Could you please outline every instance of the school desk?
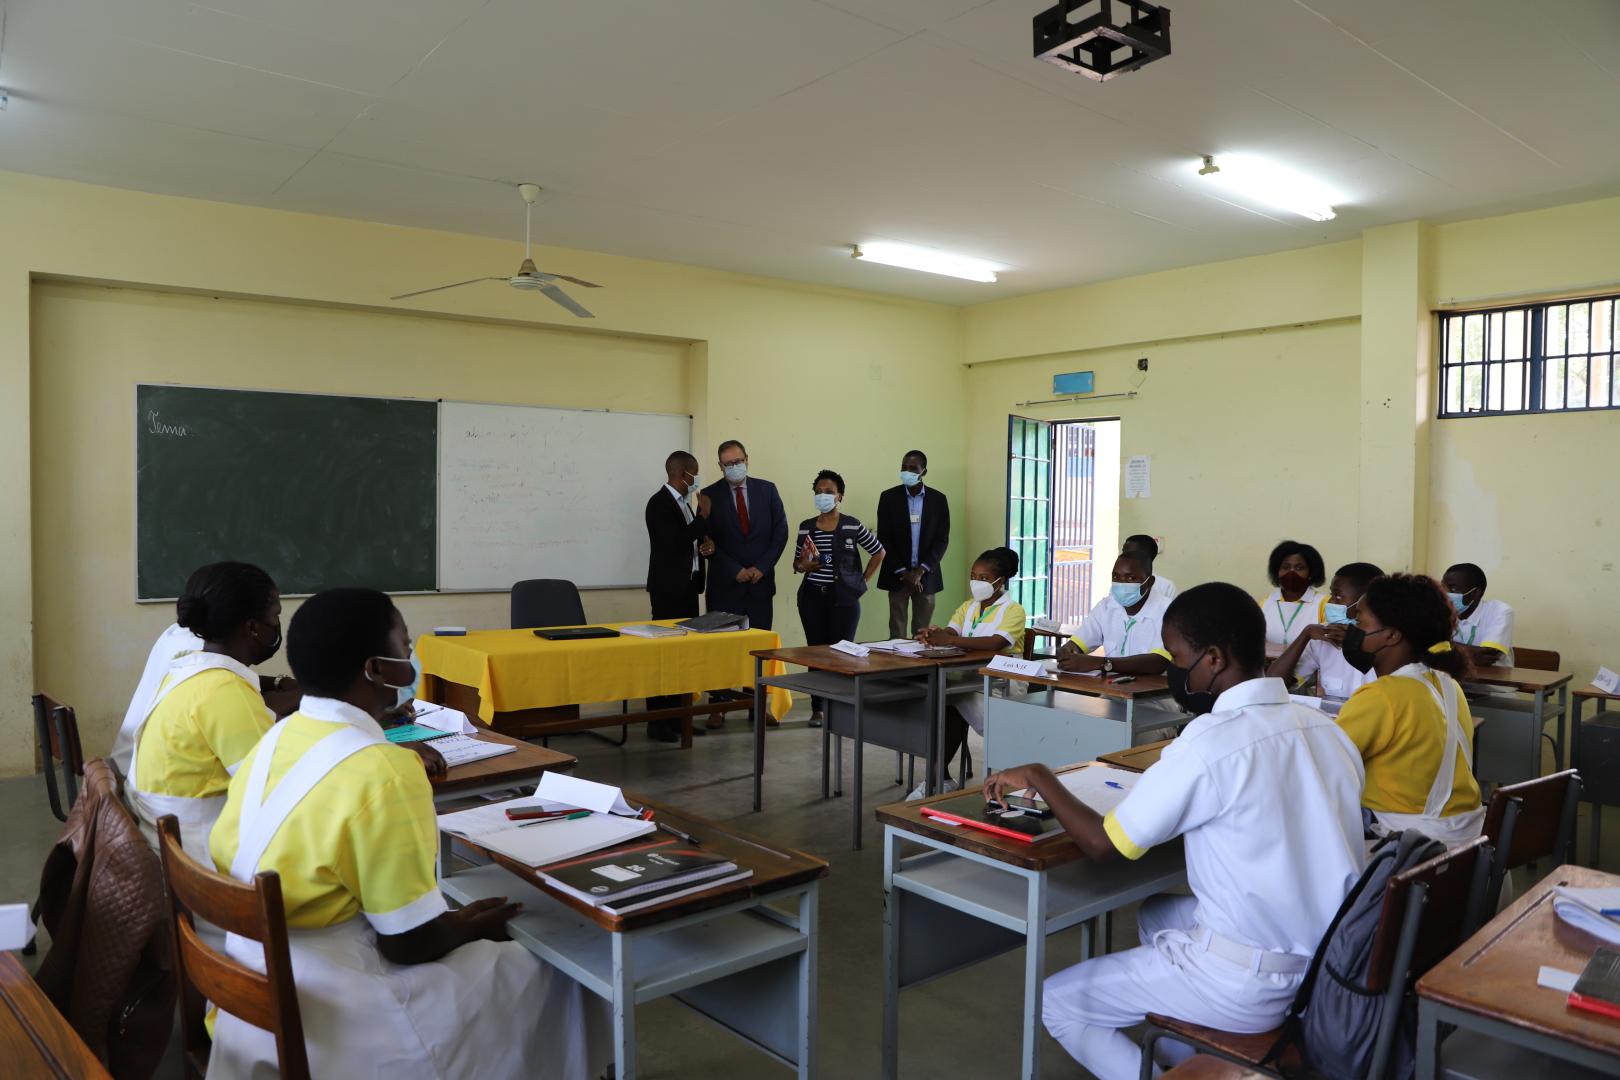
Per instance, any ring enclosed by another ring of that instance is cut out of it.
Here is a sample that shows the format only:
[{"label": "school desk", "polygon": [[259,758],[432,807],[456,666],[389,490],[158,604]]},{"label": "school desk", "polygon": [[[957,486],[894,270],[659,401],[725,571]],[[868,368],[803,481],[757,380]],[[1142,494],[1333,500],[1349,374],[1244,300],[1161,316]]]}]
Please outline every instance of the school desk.
[{"label": "school desk", "polygon": [[[536,869],[468,844],[492,863],[453,873],[446,867],[440,884],[446,896],[460,904],[498,895],[523,903],[525,909],[507,925],[513,939],[612,1004],[617,1078],[635,1080],[637,1065],[636,1006],[668,995],[806,1079],[816,1075],[818,890],[829,869],[825,861],[627,792],[624,797],[633,805],[653,808],[657,818],[698,838],[702,849],[752,870],[754,876],[621,916],[610,915],[548,885]],[[660,832],[627,842],[626,848],[674,839]]]},{"label": "school desk", "polygon": [[[782,688],[819,696],[844,708],[827,708],[822,743],[823,798],[828,796],[829,754],[833,756],[834,794],[842,795],[842,737],[853,741],[852,844],[858,851],[862,845],[863,750],[868,743],[927,759],[927,789],[930,793],[940,790],[944,769],[945,712],[949,696],[979,693],[977,681],[950,684],[949,673],[975,670],[996,654],[985,650],[947,658],[924,658],[874,650],[865,657],[856,657],[822,646],[755,650],[755,701],[760,700],[764,688]],[[763,726],[755,723],[754,810],[762,809],[765,734]],[[769,663],[806,668],[801,674],[766,674],[763,664]]]},{"label": "school desk", "polygon": [[1137,773],[1143,772],[1156,763],[1163,752],[1174,740],[1173,739],[1149,743],[1127,749],[1099,755],[1097,761]]},{"label": "school desk", "polygon": [[[953,827],[919,813],[922,806],[958,795],[944,794],[927,799],[878,807],[875,814],[884,827],[884,933],[883,1078],[895,1080],[900,1054],[898,1041],[900,992],[1023,946],[1024,954],[1021,1076],[1033,1080],[1040,1075],[1041,1012],[1047,936],[1075,926],[1083,926],[1081,960],[1107,947],[1107,929],[1098,936],[1093,925],[1121,907],[1185,884],[1185,866],[1180,839],[1152,849],[1138,861],[1121,858],[1091,863],[1067,834],[1030,844],[963,826]],[[995,1017],[1012,987],[985,984],[975,996],[977,1012]],[[901,844],[916,844],[928,850],[902,858]],[[971,1036],[962,1036],[962,1053],[972,1056]],[[996,1022],[977,1015],[980,1026]]]},{"label": "school desk", "polygon": [[[1027,763],[1042,763],[1054,768],[1096,759],[1103,754],[1130,748],[1138,732],[1177,725],[1191,718],[1171,705],[1166,678],[1156,675],[1139,675],[1129,682],[1109,682],[1107,677],[1063,673],[1028,676],[984,669],[978,673],[984,678],[986,768],[994,770]],[[1004,697],[990,694],[993,679],[1008,679],[1010,692]],[[1139,702],[1162,702],[1170,708],[1138,707]]]},{"label": "school desk", "polygon": [[10,952],[0,952],[0,1060],[5,1063],[4,1075],[21,1080],[110,1080],[110,1074],[31,977],[17,957]]},{"label": "school desk", "polygon": [[[1571,765],[1581,771],[1584,798],[1591,806],[1590,851],[1589,863],[1595,868],[1598,864],[1603,806],[1620,805],[1620,777],[1614,767],[1615,755],[1614,748],[1620,741],[1611,735],[1617,724],[1607,715],[1610,702],[1620,703],[1620,695],[1607,693],[1590,684],[1572,691],[1569,749]],[[1583,723],[1582,714],[1587,701],[1595,702],[1595,714],[1590,720],[1602,730],[1591,732],[1593,742],[1590,753],[1582,754]]]},{"label": "school desk", "polygon": [[[459,802],[520,787],[532,790],[544,772],[571,769],[577,764],[577,758],[569,754],[525,742],[484,728],[472,737],[481,741],[511,744],[517,746],[513,752],[449,768],[445,778],[431,781],[435,806],[442,813]],[[449,867],[452,851],[452,837],[446,833],[440,833],[440,868]]]},{"label": "school desk", "polygon": [[[1417,1078],[1433,1080],[1443,1058],[1449,1068],[1458,1055],[1474,1060],[1488,1053],[1494,1075],[1547,1076],[1562,1075],[1548,1057],[1620,1077],[1620,1022],[1567,1007],[1567,993],[1536,985],[1541,965],[1579,973],[1601,942],[1559,921],[1553,913],[1553,886],[1620,887],[1620,877],[1566,864],[1553,871],[1418,980]],[[1442,1045],[1438,1040],[1439,1024],[1457,1026]],[[1471,1036],[1475,1033],[1496,1041],[1496,1045]]]},{"label": "school desk", "polygon": [[[693,715],[748,709],[747,701],[696,704],[674,708],[592,716],[558,715],[559,707],[691,694],[747,684],[751,650],[778,646],[780,638],[772,631],[758,630],[648,638],[632,636],[552,641],[522,629],[473,631],[459,636],[422,635],[415,644],[423,669],[423,697],[473,716],[499,731],[530,737],[666,719],[681,720],[683,748],[690,748]],[[773,715],[784,716],[792,701],[787,691],[779,691],[770,702]],[[641,622],[591,624],[616,628]]]},{"label": "school desk", "polygon": [[[1504,785],[1539,777],[1542,773],[1541,737],[1548,720],[1557,720],[1554,753],[1556,770],[1563,768],[1570,673],[1521,668],[1481,668],[1472,672],[1463,681],[1471,713],[1482,721],[1491,721],[1478,732],[1475,774],[1482,780]],[[1492,693],[1469,689],[1478,686],[1507,689],[1513,694]],[[1514,695],[1528,695],[1528,700]]]}]

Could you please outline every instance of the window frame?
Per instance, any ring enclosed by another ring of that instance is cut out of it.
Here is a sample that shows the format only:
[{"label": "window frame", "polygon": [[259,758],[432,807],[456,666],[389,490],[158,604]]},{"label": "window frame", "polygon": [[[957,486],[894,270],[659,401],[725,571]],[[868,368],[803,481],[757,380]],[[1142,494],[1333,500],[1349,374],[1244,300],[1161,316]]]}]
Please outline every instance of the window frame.
[{"label": "window frame", "polygon": [[[1437,311],[1437,361],[1435,365],[1435,418],[1443,420],[1491,417],[1620,411],[1620,293],[1606,293],[1486,307]],[[1587,326],[1587,349],[1578,353],[1570,351],[1569,311],[1580,305],[1592,306],[1606,301],[1610,304],[1609,350],[1594,350],[1590,314]],[[1563,391],[1558,400],[1569,400],[1570,360],[1585,360],[1587,376],[1586,404],[1547,406],[1545,389],[1550,364],[1562,364]],[[1492,316],[1503,315],[1504,338],[1500,352],[1505,353],[1506,320],[1509,313],[1523,313],[1526,343],[1523,358],[1491,357]],[[1484,355],[1479,360],[1450,358],[1450,321],[1461,320],[1459,339],[1467,333],[1467,318],[1484,317]],[[1489,408],[1493,383],[1500,387],[1498,401],[1505,401],[1505,378],[1510,365],[1522,365],[1523,408]],[[1466,379],[1469,369],[1478,368],[1480,375],[1479,399],[1485,407],[1478,409],[1461,408],[1462,401],[1448,402],[1448,383],[1451,372],[1458,372],[1458,398],[1467,398]],[[1593,358],[1607,357],[1609,368],[1607,403],[1592,404],[1591,374]],[[1553,356],[1547,355],[1547,322],[1550,311],[1564,309],[1564,350]]]}]

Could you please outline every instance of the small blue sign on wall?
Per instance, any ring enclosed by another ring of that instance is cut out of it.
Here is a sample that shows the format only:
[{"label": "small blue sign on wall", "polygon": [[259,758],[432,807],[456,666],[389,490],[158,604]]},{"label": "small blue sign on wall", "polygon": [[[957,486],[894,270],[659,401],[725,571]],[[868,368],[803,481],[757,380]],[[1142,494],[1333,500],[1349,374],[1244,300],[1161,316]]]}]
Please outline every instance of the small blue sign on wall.
[{"label": "small blue sign on wall", "polygon": [[1094,371],[1089,371],[1077,372],[1053,375],[1053,394],[1088,394],[1094,392]]}]

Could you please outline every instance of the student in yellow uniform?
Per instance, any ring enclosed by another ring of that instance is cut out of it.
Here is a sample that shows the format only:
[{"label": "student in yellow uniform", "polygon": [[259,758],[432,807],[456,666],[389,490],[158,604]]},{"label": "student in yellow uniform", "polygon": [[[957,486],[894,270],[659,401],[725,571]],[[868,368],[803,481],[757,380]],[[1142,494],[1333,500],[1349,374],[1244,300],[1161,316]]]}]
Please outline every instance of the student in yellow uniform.
[{"label": "student in yellow uniform", "polygon": [[1457,615],[1457,626],[1452,640],[1474,667],[1514,667],[1513,641],[1514,611],[1506,602],[1485,597],[1487,578],[1482,568],[1473,563],[1459,563],[1448,568],[1442,579],[1442,585]]},{"label": "student in yellow uniform", "polygon": [[1356,671],[1344,658],[1341,647],[1345,633],[1355,622],[1355,614],[1368,584],[1383,573],[1377,566],[1363,561],[1339,567],[1329,585],[1328,602],[1324,605],[1322,622],[1314,622],[1295,638],[1268,668],[1268,676],[1302,681],[1315,674],[1318,696],[1341,701],[1348,698],[1356,689],[1378,677],[1373,673]]},{"label": "student in yellow uniform", "polygon": [[[1170,601],[1157,592],[1151,564],[1140,557],[1122,553],[1113,565],[1111,593],[1095,605],[1075,635],[1059,649],[1058,658],[1061,670],[1113,674],[1161,674],[1170,662],[1161,640],[1162,619]],[[1090,655],[1100,647],[1102,655]]]},{"label": "student in yellow uniform", "polygon": [[[984,551],[970,568],[970,598],[958,607],[945,627],[929,626],[918,631],[917,639],[930,646],[1020,653],[1024,645],[1026,610],[1006,592],[1010,581],[1018,573],[1019,559],[1011,548],[1001,547]],[[982,696],[957,697],[948,708],[944,760],[947,766],[955,759],[965,739],[968,726],[983,735],[985,714]],[[945,790],[958,790],[966,775],[954,780],[946,775]],[[917,787],[908,798],[922,798],[927,784]]]},{"label": "student in yellow uniform", "polygon": [[[415,669],[405,623],[386,594],[367,589],[331,589],[305,601],[290,623],[288,659],[306,694],[297,712],[274,727],[243,761],[211,839],[213,863],[238,881],[249,882],[261,870],[279,873],[291,942],[291,954],[312,1075],[325,1078],[385,1077],[391,1080],[530,1077],[595,1080],[607,1065],[606,1015],[601,1001],[509,939],[505,925],[520,907],[495,897],[450,911],[436,879],[438,836],[430,781],[418,754],[387,742],[378,720],[414,693]],[[208,1076],[217,1080],[274,1075],[276,1053],[273,1036],[222,1011],[217,1019]],[[230,935],[225,948],[237,961],[263,971],[260,945]]]},{"label": "student in yellow uniform", "polygon": [[178,625],[201,640],[201,648],[173,658],[149,708],[133,732],[133,753],[126,785],[132,807],[148,840],[156,845],[156,821],[169,813],[177,817],[184,849],[207,866],[209,833],[223,805],[229,781],[243,758],[276,720],[261,694],[259,677],[252,669],[274,657],[282,643],[279,593],[271,577],[258,567],[238,562],[222,562],[205,567],[193,575],[177,604]]},{"label": "student in yellow uniform", "polygon": [[1322,598],[1319,591],[1327,579],[1322,555],[1313,546],[1292,540],[1284,540],[1273,549],[1268,559],[1268,577],[1274,587],[1260,602],[1267,622],[1267,644],[1273,646],[1287,646],[1317,618]]},{"label": "student in yellow uniform", "polygon": [[1374,826],[1393,831],[1415,829],[1453,847],[1480,835],[1485,813],[1471,763],[1473,725],[1469,708],[1457,680],[1467,672],[1468,660],[1450,643],[1453,611],[1439,585],[1427,576],[1400,574],[1374,579],[1363,594],[1356,626],[1346,633],[1342,647],[1345,660],[1359,671],[1375,670],[1379,678],[1355,691],[1336,719],[1361,754],[1367,771],[1362,803]]}]

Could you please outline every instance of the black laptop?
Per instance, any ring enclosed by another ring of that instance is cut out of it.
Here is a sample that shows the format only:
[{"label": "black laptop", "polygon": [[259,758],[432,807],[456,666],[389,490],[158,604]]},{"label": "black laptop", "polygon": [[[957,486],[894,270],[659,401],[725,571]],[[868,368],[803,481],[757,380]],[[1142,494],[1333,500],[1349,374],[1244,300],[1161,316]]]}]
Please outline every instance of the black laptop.
[{"label": "black laptop", "polygon": [[557,627],[539,628],[532,630],[535,636],[550,640],[571,640],[597,638],[613,638],[621,636],[619,631],[610,628],[597,626],[581,626],[579,627]]}]

